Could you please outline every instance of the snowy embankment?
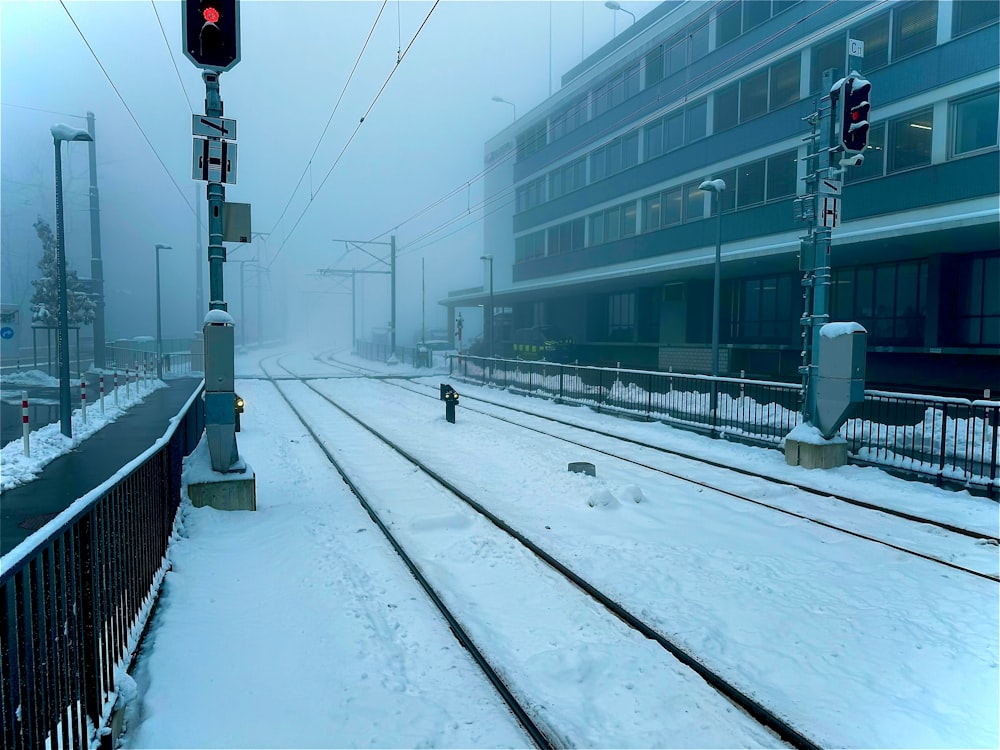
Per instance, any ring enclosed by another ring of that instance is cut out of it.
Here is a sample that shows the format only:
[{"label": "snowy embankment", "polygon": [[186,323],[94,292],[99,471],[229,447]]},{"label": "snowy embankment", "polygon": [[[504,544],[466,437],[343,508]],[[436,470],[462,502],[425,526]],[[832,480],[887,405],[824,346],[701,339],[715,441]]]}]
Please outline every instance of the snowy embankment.
[{"label": "snowy embankment", "polygon": [[[151,392],[168,386],[163,381],[152,379],[145,382],[119,386],[117,390],[117,403],[114,389],[105,395],[104,414],[97,400],[87,406],[87,422],[83,421],[82,408],[72,412],[72,438],[65,437],[58,422],[52,423],[31,432],[29,436],[30,456],[24,456],[23,438],[11,441],[0,450],[0,492],[22,485],[35,479],[44,467],[54,459],[71,451],[108,424],[116,420],[135,405],[142,402]],[[4,376],[4,385],[11,383],[9,376]]]}]

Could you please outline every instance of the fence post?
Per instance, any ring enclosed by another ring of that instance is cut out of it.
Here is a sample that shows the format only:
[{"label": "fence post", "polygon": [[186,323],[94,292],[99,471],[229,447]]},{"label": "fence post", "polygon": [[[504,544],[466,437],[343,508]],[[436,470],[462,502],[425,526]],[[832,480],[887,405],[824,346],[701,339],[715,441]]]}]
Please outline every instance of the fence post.
[{"label": "fence post", "polygon": [[[992,441],[990,465],[991,495],[996,501],[999,489],[995,483],[997,476],[999,455],[998,457],[998,438],[1000,438],[1000,406],[992,406],[988,422],[992,428]],[[989,398],[989,388],[985,392],[987,400]]]},{"label": "fence post", "polygon": [[113,375],[114,396],[116,409],[119,405],[119,394],[118,390],[119,386],[118,381],[118,376],[117,369],[115,369]]},{"label": "fence post", "polygon": [[652,419],[651,415],[652,407],[651,408],[652,400],[652,387],[653,374],[649,373],[647,376],[647,419]]},{"label": "fence post", "polygon": [[560,365],[559,386],[559,396],[560,402],[564,399],[564,377],[566,366],[564,365]]},{"label": "fence post", "polygon": [[126,368],[125,373],[125,377],[126,397],[131,399],[131,385],[129,368]]},{"label": "fence post", "polygon": [[85,378],[81,376],[81,384],[80,388],[81,392],[81,404],[82,420],[85,425],[87,422],[87,412],[86,389],[86,382]]},{"label": "fence post", "polygon": [[23,449],[25,457],[30,457],[30,429],[29,420],[28,397],[27,391],[22,391],[22,423],[23,445]]},{"label": "fence post", "polygon": [[939,468],[936,485],[941,486],[943,479],[943,473],[946,457],[947,430],[948,402],[942,403],[942,417],[941,440],[939,459]]},{"label": "fence post", "polygon": [[105,403],[104,398],[105,394],[104,383],[104,376],[105,375],[101,374],[99,380],[99,394],[101,413],[103,416],[105,413]]}]

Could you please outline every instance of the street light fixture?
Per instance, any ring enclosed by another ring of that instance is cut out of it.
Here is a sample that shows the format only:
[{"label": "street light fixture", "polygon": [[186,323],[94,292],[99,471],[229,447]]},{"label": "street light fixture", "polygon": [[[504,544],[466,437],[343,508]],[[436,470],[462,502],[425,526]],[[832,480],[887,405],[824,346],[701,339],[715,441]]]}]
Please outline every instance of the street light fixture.
[{"label": "street light fixture", "polygon": [[161,317],[160,267],[160,250],[167,249],[173,249],[171,246],[157,243],[155,247],[156,281],[156,339],[157,361],[157,379],[162,379],[162,361],[163,357],[162,346]]},{"label": "street light fixture", "polygon": [[507,100],[499,96],[493,96],[492,101],[500,103],[504,103],[508,104],[512,107],[514,120],[516,120],[516,106],[514,103]]},{"label": "street light fixture", "polygon": [[[699,186],[699,190],[714,193],[714,200],[718,217],[714,269],[713,306],[712,341],[712,368],[711,373],[714,379],[719,376],[719,332],[720,320],[721,270],[722,206],[722,192],[726,190],[726,182],[721,179],[703,181]],[[714,418],[717,408],[718,396],[717,381],[713,380],[711,398],[711,411]]]},{"label": "street light fixture", "polygon": [[494,313],[495,309],[494,302],[493,262],[494,258],[493,255],[484,255],[479,258],[489,262],[489,287],[490,303],[489,326],[489,350],[491,359],[495,356],[494,343],[495,332],[494,319]]},{"label": "street light fixture", "polygon": [[68,347],[68,301],[65,241],[64,232],[61,145],[62,141],[93,141],[92,136],[85,130],[73,128],[63,124],[57,124],[50,127],[54,143],[55,158],[57,262],[59,305],[59,344],[58,348],[60,379],[60,419],[61,433],[67,437],[72,437],[69,360]]},{"label": "street light fixture", "polygon": [[[615,0],[608,0],[604,3],[605,7],[614,11],[619,11],[627,13],[632,17],[632,22],[634,25],[635,19],[635,14],[620,6],[620,3]],[[617,17],[615,14],[613,24],[613,36],[616,36],[616,21]]]}]

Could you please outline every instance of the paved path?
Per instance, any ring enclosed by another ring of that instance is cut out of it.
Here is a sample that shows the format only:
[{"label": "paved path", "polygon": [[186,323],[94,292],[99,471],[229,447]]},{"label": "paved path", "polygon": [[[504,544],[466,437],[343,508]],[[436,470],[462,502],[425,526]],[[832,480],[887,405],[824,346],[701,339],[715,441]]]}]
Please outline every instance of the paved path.
[{"label": "paved path", "polygon": [[124,415],[81,443],[76,449],[46,465],[38,479],[0,494],[0,554],[4,554],[76,500],[115,474],[121,467],[146,450],[166,431],[170,419],[178,413],[201,381],[194,377],[167,381],[168,387],[154,392]]}]

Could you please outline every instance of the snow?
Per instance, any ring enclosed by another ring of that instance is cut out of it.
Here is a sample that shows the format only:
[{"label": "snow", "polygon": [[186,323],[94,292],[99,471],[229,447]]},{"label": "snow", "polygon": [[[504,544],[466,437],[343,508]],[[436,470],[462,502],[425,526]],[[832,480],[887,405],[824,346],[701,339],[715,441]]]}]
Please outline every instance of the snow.
[{"label": "snow", "polygon": [[820,336],[827,338],[833,338],[848,334],[859,333],[867,333],[866,329],[861,325],[855,322],[834,322],[823,325],[820,329]]},{"label": "snow", "polygon": [[[73,410],[71,419],[72,439],[62,435],[59,421],[29,432],[30,456],[24,456],[23,437],[12,440],[0,450],[0,493],[7,490],[34,480],[45,466],[53,460],[71,451],[108,424],[114,421],[153,392],[168,386],[162,380],[151,379],[144,382],[118,386],[118,406],[115,406],[115,391],[113,387],[105,396],[105,407],[102,415],[98,396],[91,394],[92,402],[88,402],[86,424],[83,420],[82,409]],[[10,383],[10,375],[3,378],[5,384]]]},{"label": "snow", "polygon": [[830,439],[826,439],[818,428],[808,423],[803,423],[798,425],[794,428],[785,436],[785,440],[791,440],[806,444],[819,445],[846,444],[846,440],[843,436],[839,434]]},{"label": "snow", "polygon": [[41,370],[33,369],[5,373],[0,380],[3,386],[25,386],[58,387],[60,383],[59,379],[50,375]]},{"label": "snow", "polygon": [[234,325],[234,320],[230,314],[224,310],[218,309],[213,309],[207,313],[204,320],[204,324]]},{"label": "snow", "polygon": [[88,141],[92,140],[87,130],[79,129],[61,123],[50,126],[50,131],[54,139],[58,140],[75,141]]},{"label": "snow", "polygon": [[[237,360],[238,390],[247,402],[239,448],[256,469],[258,511],[229,513],[183,504],[160,601],[135,673],[138,696],[128,702],[125,747],[522,747],[529,742],[278,392],[283,391],[361,488],[508,683],[563,745],[583,747],[772,747],[781,744],[648,640],[636,637],[426,479],[385,450],[301,382],[261,380],[260,362],[278,371],[264,352]],[[875,469],[852,467],[814,473],[787,466],[778,451],[751,448],[451,380],[464,398],[455,424],[446,423],[441,402],[341,370],[324,358],[293,354],[281,360],[442,473],[516,528],[824,746],[889,747],[996,747],[998,743],[998,587],[995,583],[760,507],[476,414],[469,407],[498,410],[471,397],[506,403],[796,481],[997,531],[996,503],[890,477]],[[633,446],[635,459],[743,492],[996,574],[996,547],[879,514]],[[406,385],[432,393],[444,378],[437,374]],[[566,471],[574,460],[595,463],[597,477]],[[593,435],[587,445],[609,450],[612,439]],[[428,375],[397,364],[384,372]]]}]

